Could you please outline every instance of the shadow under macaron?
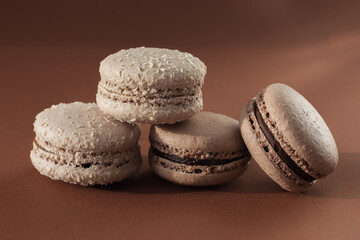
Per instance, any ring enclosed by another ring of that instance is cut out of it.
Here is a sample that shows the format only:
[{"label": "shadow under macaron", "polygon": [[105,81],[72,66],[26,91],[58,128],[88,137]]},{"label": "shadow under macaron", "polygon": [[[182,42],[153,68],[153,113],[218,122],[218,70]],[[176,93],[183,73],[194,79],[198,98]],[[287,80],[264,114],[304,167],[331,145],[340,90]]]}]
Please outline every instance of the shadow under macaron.
[{"label": "shadow under macaron", "polygon": [[285,192],[273,182],[257,167],[255,163],[250,162],[248,169],[243,175],[232,181],[220,185],[212,186],[204,186],[200,187],[190,186],[186,186],[175,184],[163,179],[155,174],[148,166],[147,157],[143,157],[144,161],[143,166],[139,173],[135,176],[131,178],[123,180],[122,182],[112,184],[104,186],[95,186],[95,188],[108,191],[127,192],[138,194],[156,194],[177,193],[200,192],[217,192],[240,193],[278,193]]},{"label": "shadow under macaron", "polygon": [[136,194],[159,194],[180,193],[203,192],[220,192],[244,194],[260,194],[293,195],[300,197],[310,197],[336,199],[360,199],[360,190],[355,183],[359,181],[358,169],[360,169],[360,153],[341,153],[340,158],[339,165],[333,174],[322,180],[302,193],[291,193],[284,190],[268,177],[252,159],[247,171],[241,176],[233,181],[217,186],[195,187],[184,186],[171,183],[161,178],[151,171],[148,165],[147,157],[143,156],[144,161],[142,168],[138,174],[133,177],[120,182],[104,186],[94,186],[94,188],[101,190],[119,192],[126,192]]},{"label": "shadow under macaron", "polygon": [[360,199],[360,189],[357,183],[360,181],[360,176],[359,172],[360,168],[360,153],[339,153],[339,161],[338,165],[336,169],[333,173],[310,188],[306,192],[302,193],[307,196],[315,197],[320,198],[345,199]]}]

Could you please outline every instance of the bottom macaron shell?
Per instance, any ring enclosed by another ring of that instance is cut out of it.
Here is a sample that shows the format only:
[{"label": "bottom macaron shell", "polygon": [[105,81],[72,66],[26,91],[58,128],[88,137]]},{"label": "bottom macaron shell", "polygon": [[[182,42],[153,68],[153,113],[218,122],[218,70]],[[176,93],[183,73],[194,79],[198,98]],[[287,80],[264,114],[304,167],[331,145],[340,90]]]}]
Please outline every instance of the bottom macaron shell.
[{"label": "bottom macaron shell", "polygon": [[[206,166],[191,166],[183,164],[176,163],[160,157],[154,155],[150,150],[149,155],[149,164],[152,170],[159,176],[164,179],[176,184],[190,186],[209,186],[222,184],[226,182],[230,181],[238,177],[244,173],[248,166],[249,162],[250,156],[249,156],[238,161],[227,164],[222,165],[218,165],[210,167]],[[213,173],[208,171],[212,169]]]},{"label": "bottom macaron shell", "polygon": [[[293,173],[286,173],[277,167],[275,166],[274,162],[277,162],[283,165],[284,168],[287,168],[275,151],[272,148],[256,122],[254,120],[253,124],[255,129],[253,129],[250,120],[252,112],[252,108],[251,107],[254,100],[253,98],[242,110],[240,114],[240,127],[243,139],[246,144],[249,151],[255,160],[258,164],[269,177],[284,189],[291,192],[302,192],[312,185],[312,183],[307,182],[301,179]],[[264,147],[268,150],[265,153]]]},{"label": "bottom macaron shell", "polygon": [[40,157],[33,151],[31,151],[31,160],[33,165],[41,174],[50,178],[54,180],[60,180],[68,183],[75,184],[79,184],[85,186],[91,186],[97,184],[104,185],[109,184],[115,182],[119,182],[126,178],[130,177],[137,173],[141,167],[142,161],[139,151],[137,155],[137,158],[124,165],[120,167],[116,166],[103,166],[93,165],[88,168],[77,167],[74,165],[61,165],[47,160]]},{"label": "bottom macaron shell", "polygon": [[96,99],[98,105],[101,110],[105,113],[112,116],[117,119],[123,122],[133,122],[151,124],[155,124],[174,123],[182,121],[187,119],[201,111],[203,106],[202,95],[200,92],[198,95],[194,96],[191,103],[181,105],[177,104],[167,104],[164,101],[164,106],[156,106],[148,104],[143,104],[137,105],[132,103],[124,102],[117,102],[110,99],[106,98],[99,94],[97,94]]}]

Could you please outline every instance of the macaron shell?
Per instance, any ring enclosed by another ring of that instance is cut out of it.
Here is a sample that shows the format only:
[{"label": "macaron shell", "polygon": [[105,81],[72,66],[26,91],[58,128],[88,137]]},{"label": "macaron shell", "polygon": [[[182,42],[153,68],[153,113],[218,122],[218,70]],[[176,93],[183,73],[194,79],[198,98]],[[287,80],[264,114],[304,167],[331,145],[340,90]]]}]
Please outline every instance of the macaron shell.
[{"label": "macaron shell", "polygon": [[180,98],[180,103],[172,104],[170,100],[164,100],[162,106],[156,106],[149,104],[135,104],[127,102],[117,102],[103,96],[98,93],[96,96],[96,100],[98,105],[103,112],[121,121],[126,122],[137,123],[156,124],[173,123],[185,120],[202,110],[203,106],[202,94],[201,91],[196,95],[191,96],[191,100],[189,102],[187,98],[182,105]]},{"label": "macaron shell", "polygon": [[[284,189],[291,192],[302,192],[312,185],[312,184],[304,181],[295,174],[288,174],[292,170],[287,169],[288,175],[278,167],[275,166],[274,162],[283,162],[280,158],[276,153],[271,147],[266,138],[259,127],[256,125],[257,128],[254,131],[249,121],[249,116],[248,112],[249,104],[253,103],[254,99],[252,99],[249,103],[245,105],[241,111],[239,123],[240,123],[240,130],[243,138],[253,158],[257,163],[269,177]],[[270,152],[266,153],[262,145],[266,146]],[[286,169],[286,166],[281,166]],[[296,185],[296,182],[301,183]]]},{"label": "macaron shell", "polygon": [[43,111],[37,115],[34,125],[34,130],[36,135],[30,157],[35,168],[43,175],[55,180],[61,180],[69,183],[87,186],[97,184],[107,184],[124,179],[136,173],[140,168],[142,161],[138,144],[138,140],[140,135],[140,129],[138,125],[134,124],[123,123],[102,113],[96,104],[75,102],[75,103],[57,105]]},{"label": "macaron shell", "polygon": [[140,135],[140,127],[136,124],[123,123],[109,116],[102,113],[96,104],[76,102],[69,104],[63,104],[55,105],[50,108],[46,109],[37,115],[34,125],[34,129],[37,139],[41,145],[47,145],[44,143],[49,143],[56,148],[69,148],[75,150],[95,150],[110,151],[130,148],[136,144]]},{"label": "macaron shell", "polygon": [[206,67],[204,63],[189,53],[181,52],[177,50],[173,50],[161,48],[150,48],[140,47],[120,51],[110,55],[103,60],[100,64],[100,70],[101,79],[103,80],[121,83],[125,86],[133,88],[140,88],[144,89],[151,88],[170,88],[185,87],[191,85],[202,85],[203,83],[206,72]]},{"label": "macaron shell", "polygon": [[[211,167],[197,166],[190,166],[169,161],[163,158],[154,155],[150,153],[149,156],[149,164],[152,170],[158,175],[164,179],[176,184],[190,186],[209,186],[222,184],[232,180],[238,177],[243,174],[246,170],[249,162],[246,159],[244,164],[240,166],[239,162],[235,162],[224,165],[218,166],[212,166],[219,168],[219,172],[213,173],[206,173],[205,169]],[[200,169],[203,173],[197,173],[195,172]],[[179,168],[184,170],[174,170]],[[159,164],[159,160],[163,162]]]},{"label": "macaron shell", "polygon": [[126,178],[130,177],[137,173],[141,167],[142,161],[139,151],[138,153],[138,157],[134,159],[125,165],[120,168],[115,165],[107,167],[100,166],[98,165],[94,165],[89,168],[85,168],[77,167],[74,165],[60,165],[42,158],[41,158],[32,151],[31,154],[31,160],[33,165],[41,174],[50,178],[54,180],[60,180],[68,183],[75,184],[79,184],[85,186],[89,186],[97,184],[104,185],[114,182],[119,182]]},{"label": "macaron shell", "polygon": [[[265,105],[271,121],[275,123],[278,131],[272,131],[277,140],[288,154],[291,155],[290,150],[286,146],[291,146],[298,156],[305,160],[310,165],[311,171],[316,174],[325,176],[333,172],[337,165],[338,161],[338,152],[335,141],[329,129],[323,119],[311,104],[301,95],[293,89],[286,85],[282,84],[273,84],[262,90],[263,98],[263,105]],[[265,121],[268,121],[264,113],[260,111]],[[283,140],[279,139],[279,136],[283,138]]]},{"label": "macaron shell", "polygon": [[181,149],[185,149],[195,152],[199,150],[210,152],[242,151],[246,151],[246,147],[239,131],[239,122],[236,120],[221,114],[219,114],[208,112],[200,112],[189,119],[182,122],[171,125],[153,125],[150,130],[150,141],[168,145],[169,147]]}]

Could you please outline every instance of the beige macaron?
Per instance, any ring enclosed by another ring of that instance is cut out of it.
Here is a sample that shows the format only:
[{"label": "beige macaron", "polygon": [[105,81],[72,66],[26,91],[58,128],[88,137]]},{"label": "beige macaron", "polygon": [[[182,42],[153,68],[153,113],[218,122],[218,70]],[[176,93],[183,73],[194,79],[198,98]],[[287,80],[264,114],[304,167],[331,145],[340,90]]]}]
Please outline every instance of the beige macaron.
[{"label": "beige macaron", "polygon": [[42,174],[54,180],[61,180],[68,183],[84,185],[107,184],[120,181],[135,174],[139,169],[142,163],[138,141],[140,134],[140,128],[135,124],[122,123],[115,119],[102,113],[96,104],[88,103],[75,102],[68,104],[63,104],[55,105],[50,108],[46,109],[37,115],[34,125],[34,130],[36,135],[31,153],[31,160],[35,168]]},{"label": "beige macaron", "polygon": [[201,88],[204,82],[204,78],[206,73],[206,67],[204,63],[189,53],[160,48],[149,48],[142,47],[123,50],[108,56],[100,63],[100,73],[101,79],[98,85],[98,90],[96,99],[100,109],[104,112],[116,118],[121,121],[128,122],[159,124],[179,122],[189,118],[201,110],[203,106],[202,93]]},{"label": "beige macaron", "polygon": [[221,184],[232,180],[240,176],[247,168],[249,162],[250,156],[241,136],[238,125],[238,121],[224,115],[208,112],[200,112],[191,118],[182,122],[170,125],[152,125],[150,132],[150,139],[151,147],[149,151],[149,163],[154,172],[163,178],[177,184],[192,186],[204,186]]},{"label": "beige macaron", "polygon": [[290,87],[284,84],[272,84],[264,89],[254,98],[249,101],[243,108],[240,114],[240,126],[242,135],[249,150],[254,159],[269,176],[284,189],[293,192],[301,192],[305,190],[318,180],[324,178],[335,170],[338,162],[338,151],[333,137],[329,129],[323,119],[311,104],[300,94]]}]

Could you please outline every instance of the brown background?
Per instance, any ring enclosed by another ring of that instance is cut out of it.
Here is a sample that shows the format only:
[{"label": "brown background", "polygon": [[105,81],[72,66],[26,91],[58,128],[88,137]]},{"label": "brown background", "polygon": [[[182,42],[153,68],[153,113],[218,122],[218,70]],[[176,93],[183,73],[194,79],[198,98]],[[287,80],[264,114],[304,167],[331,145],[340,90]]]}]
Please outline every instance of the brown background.
[{"label": "brown background", "polygon": [[[1,154],[0,183],[0,239],[227,239],[238,237],[258,239],[359,239],[360,213],[360,153],[358,147],[359,140],[360,102],[360,1],[149,1],[76,1],[0,2],[0,77],[2,85],[0,89],[1,130],[0,137]],[[52,181],[42,176],[32,167],[29,156],[34,136],[32,124],[37,113],[54,104],[73,101],[94,102],[97,87],[99,62],[109,54],[122,49],[141,45],[172,48],[190,52],[202,59],[208,67],[204,92],[204,109],[225,114],[237,118],[242,106],[268,83],[281,82],[288,84],[303,94],[320,112],[332,131],[340,151],[340,162],[335,173],[302,194],[292,194],[283,191],[262,172],[254,161],[242,177],[226,185],[207,188],[189,188],[170,184],[151,173],[147,163],[147,137],[149,125],[142,125],[143,134],[140,141],[144,163],[141,171],[135,178],[106,187],[83,187]]]}]

